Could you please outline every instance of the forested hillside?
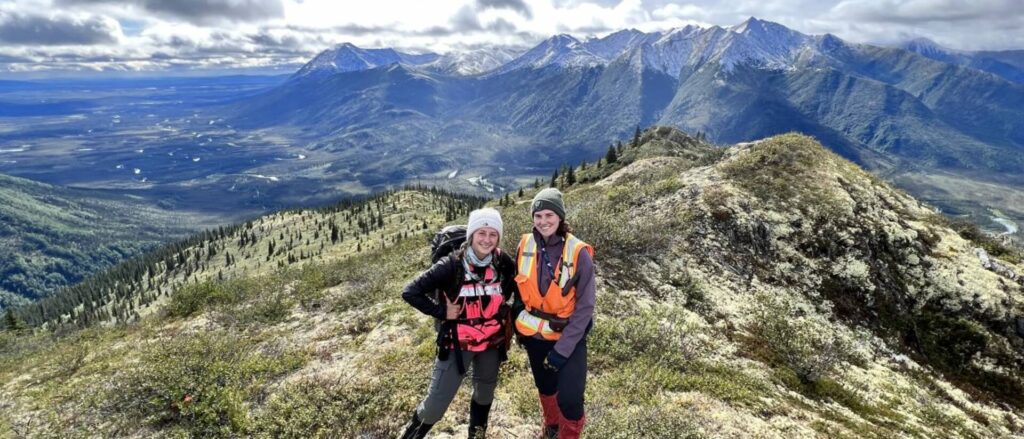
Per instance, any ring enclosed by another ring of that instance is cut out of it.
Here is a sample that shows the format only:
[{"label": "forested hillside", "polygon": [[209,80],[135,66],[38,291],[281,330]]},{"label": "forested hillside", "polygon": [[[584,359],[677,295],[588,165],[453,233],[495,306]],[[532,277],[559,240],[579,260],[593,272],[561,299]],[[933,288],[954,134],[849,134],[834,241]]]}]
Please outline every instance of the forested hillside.
[{"label": "forested hillside", "polygon": [[124,323],[137,320],[145,309],[181,286],[212,280],[220,281],[302,266],[307,261],[326,261],[337,260],[375,248],[382,248],[408,238],[432,232],[429,227],[467,215],[471,207],[481,205],[484,199],[445,193],[441,191],[420,189],[397,192],[386,192],[365,200],[349,200],[321,208],[284,211],[240,224],[208,230],[120,264],[81,283],[64,289],[54,296],[16,310],[18,317],[32,326],[61,327],[85,327],[99,322]]},{"label": "forested hillside", "polygon": [[0,174],[0,308],[23,303],[48,296],[58,288],[74,284],[125,259],[149,251],[166,242],[189,235],[210,222],[209,218],[195,213],[166,211],[141,198],[93,190],[69,189]]}]

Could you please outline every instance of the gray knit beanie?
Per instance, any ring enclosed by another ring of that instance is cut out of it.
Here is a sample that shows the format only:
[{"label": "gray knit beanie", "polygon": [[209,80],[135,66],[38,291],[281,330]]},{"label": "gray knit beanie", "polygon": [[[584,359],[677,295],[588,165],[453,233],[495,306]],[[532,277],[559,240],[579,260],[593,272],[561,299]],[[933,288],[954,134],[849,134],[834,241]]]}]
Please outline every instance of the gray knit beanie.
[{"label": "gray knit beanie", "polygon": [[561,219],[565,220],[565,210],[561,192],[555,188],[546,188],[537,193],[537,194],[533,199],[531,206],[531,215],[541,210],[550,209]]}]

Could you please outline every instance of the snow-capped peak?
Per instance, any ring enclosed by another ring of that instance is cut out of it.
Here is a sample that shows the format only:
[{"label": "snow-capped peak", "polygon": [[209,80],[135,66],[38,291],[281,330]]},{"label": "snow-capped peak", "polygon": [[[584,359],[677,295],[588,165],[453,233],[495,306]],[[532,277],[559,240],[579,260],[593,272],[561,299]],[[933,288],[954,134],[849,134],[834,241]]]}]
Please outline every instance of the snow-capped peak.
[{"label": "snow-capped peak", "polygon": [[501,47],[488,47],[462,52],[451,52],[440,57],[431,63],[422,65],[422,67],[433,71],[447,74],[464,76],[480,74],[496,69],[506,64],[522,53],[521,49]]},{"label": "snow-capped peak", "polygon": [[751,17],[743,23],[729,28],[729,36],[723,40],[723,44],[716,51],[715,60],[729,69],[738,64],[749,63],[770,68],[784,68],[790,65],[796,56],[813,42],[810,37],[779,24]]},{"label": "snow-capped peak", "polygon": [[323,51],[299,70],[293,77],[303,77],[325,75],[346,72],[365,70],[395,64],[418,65],[428,63],[437,59],[439,55],[431,53],[419,54],[410,54],[402,53],[390,48],[378,49],[362,49],[350,43],[344,43]]},{"label": "snow-capped peak", "polygon": [[932,58],[949,56],[955,54],[956,51],[946,48],[927,38],[923,37],[918,37],[912,39],[901,45],[901,48]]},{"label": "snow-capped peak", "polygon": [[695,34],[701,32],[704,28],[692,25],[687,25],[687,26],[672,29],[667,32],[660,34],[658,38],[654,40],[653,44],[657,44],[664,45],[676,40],[693,38]]},{"label": "snow-capped peak", "polygon": [[589,52],[606,60],[611,60],[637,46],[652,39],[652,37],[660,37],[660,33],[647,34],[635,29],[628,29],[615,32],[599,39],[595,38],[589,39],[583,43],[586,48]]},{"label": "snow-capped peak", "polygon": [[588,51],[581,41],[570,35],[559,34],[544,41],[522,55],[494,71],[490,74],[499,74],[524,68],[531,69],[537,69],[553,65],[567,67],[574,67],[591,66],[606,63],[605,59]]}]

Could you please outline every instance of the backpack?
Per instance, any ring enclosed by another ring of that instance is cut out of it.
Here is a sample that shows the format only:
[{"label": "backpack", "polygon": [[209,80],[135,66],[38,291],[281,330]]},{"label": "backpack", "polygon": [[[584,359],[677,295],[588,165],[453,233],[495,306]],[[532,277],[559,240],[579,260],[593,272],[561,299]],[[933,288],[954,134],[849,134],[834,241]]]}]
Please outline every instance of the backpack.
[{"label": "backpack", "polygon": [[431,263],[434,264],[443,257],[448,255],[452,252],[457,249],[465,242],[466,238],[467,226],[463,225],[450,225],[444,227],[434,235],[430,241],[431,247]]}]

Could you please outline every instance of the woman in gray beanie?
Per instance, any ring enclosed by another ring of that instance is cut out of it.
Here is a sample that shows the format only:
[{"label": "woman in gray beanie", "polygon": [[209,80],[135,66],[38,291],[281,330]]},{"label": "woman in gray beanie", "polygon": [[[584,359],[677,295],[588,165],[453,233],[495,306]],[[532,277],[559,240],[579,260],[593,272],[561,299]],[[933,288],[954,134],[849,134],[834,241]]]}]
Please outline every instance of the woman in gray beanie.
[{"label": "woman in gray beanie", "polygon": [[469,438],[483,438],[498,377],[498,365],[505,359],[507,342],[505,321],[508,311],[506,302],[515,292],[515,266],[512,258],[498,248],[503,228],[502,218],[494,208],[483,208],[470,213],[465,243],[450,255],[442,257],[429,269],[421,274],[403,290],[403,299],[423,313],[438,319],[438,354],[427,395],[417,408],[402,438],[423,438],[436,422],[442,418],[468,370],[472,371],[473,393],[470,405]]},{"label": "woman in gray beanie", "polygon": [[561,192],[553,188],[541,190],[534,198],[530,207],[534,226],[531,233],[523,235],[518,246],[516,259],[518,292],[513,307],[516,331],[527,351],[532,373],[538,390],[543,420],[542,438],[579,438],[585,423],[584,398],[587,370],[587,354],[586,337],[591,327],[596,297],[593,262],[593,247],[573,236],[565,218],[565,210]]}]

